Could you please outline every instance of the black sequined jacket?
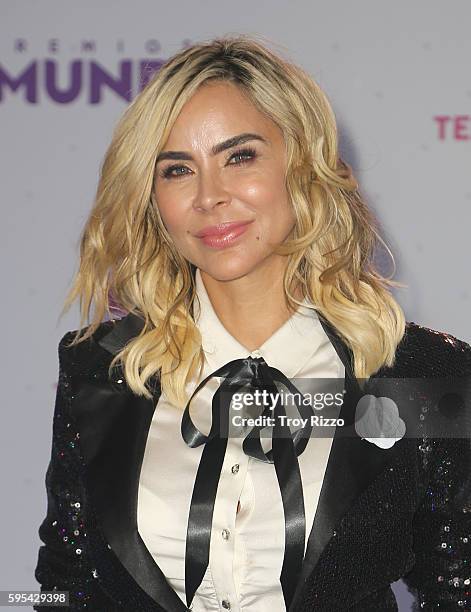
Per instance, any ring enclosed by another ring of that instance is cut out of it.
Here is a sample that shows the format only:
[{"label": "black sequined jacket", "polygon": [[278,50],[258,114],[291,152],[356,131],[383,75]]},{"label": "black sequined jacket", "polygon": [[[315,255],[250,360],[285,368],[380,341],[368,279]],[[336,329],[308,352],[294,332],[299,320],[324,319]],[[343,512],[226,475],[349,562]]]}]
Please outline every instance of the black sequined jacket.
[{"label": "black sequined jacket", "polygon": [[[319,611],[373,612],[399,610],[390,584],[402,577],[416,596],[418,610],[471,610],[471,495],[468,487],[471,450],[469,438],[402,438],[387,450],[358,437],[339,438],[335,435],[301,574],[290,612]],[[131,313],[119,321],[102,323],[90,340],[66,349],[75,332],[67,332],[59,344],[59,377],[53,423],[52,453],[46,476],[47,514],[39,528],[41,541],[35,575],[43,592],[55,589],[70,591],[70,610],[148,612],[188,610],[171,587],[138,534],[136,517],[138,481],[146,440],[160,388],[152,400],[134,395],[121,375],[108,380],[108,366],[114,354],[139,331],[143,321]],[[396,354],[395,366],[379,370],[375,376],[402,378],[470,376],[471,372],[471,346],[455,337],[409,322]],[[327,321],[320,319],[346,368],[351,372],[351,352]],[[57,607],[33,607],[44,612]]]}]

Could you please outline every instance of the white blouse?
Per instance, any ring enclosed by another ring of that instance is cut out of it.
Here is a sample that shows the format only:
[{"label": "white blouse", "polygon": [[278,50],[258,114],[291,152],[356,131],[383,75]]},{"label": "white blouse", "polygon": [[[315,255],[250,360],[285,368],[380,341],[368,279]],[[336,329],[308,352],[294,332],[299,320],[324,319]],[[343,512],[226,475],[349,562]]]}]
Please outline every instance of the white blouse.
[{"label": "white blouse", "polygon": [[[284,516],[281,495],[273,463],[266,463],[248,456],[242,451],[242,437],[229,437],[215,501],[210,542],[209,564],[203,579],[194,596],[191,608],[194,612],[227,610],[249,612],[282,612],[286,610],[280,580],[284,551]],[[185,605],[185,553],[188,518],[195,477],[204,445],[194,448],[188,447],[181,435],[182,410],[172,405],[162,392],[155,410],[148,435],[140,477],[138,493],[138,530],[145,544],[173,588]],[[269,366],[275,367],[285,374],[301,392],[307,392],[297,379],[334,378],[337,392],[343,389],[345,372],[343,364],[323,329],[315,311],[302,306],[258,350],[250,352],[225,329],[215,313],[198,269],[196,270],[196,288],[201,308],[194,318],[201,332],[206,361],[201,377],[186,386],[190,396],[199,382],[230,360],[248,357],[263,357]],[[312,526],[333,437],[311,437],[298,459],[303,488],[306,524],[305,549]],[[222,379],[212,378],[198,393],[192,401],[190,409],[193,422],[204,434],[208,435],[211,424],[211,400]],[[270,449],[271,439],[260,437],[265,452]]]}]

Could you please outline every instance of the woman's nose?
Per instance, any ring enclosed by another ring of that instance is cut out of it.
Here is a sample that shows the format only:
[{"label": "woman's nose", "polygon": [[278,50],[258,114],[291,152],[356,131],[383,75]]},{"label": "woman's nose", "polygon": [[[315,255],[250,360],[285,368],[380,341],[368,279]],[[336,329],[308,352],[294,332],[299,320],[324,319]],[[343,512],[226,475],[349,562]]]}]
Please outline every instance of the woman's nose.
[{"label": "woman's nose", "polygon": [[207,171],[200,174],[197,193],[195,199],[194,205],[196,209],[205,210],[210,210],[215,206],[230,202],[230,196],[227,190],[223,184],[218,173],[213,171]]}]

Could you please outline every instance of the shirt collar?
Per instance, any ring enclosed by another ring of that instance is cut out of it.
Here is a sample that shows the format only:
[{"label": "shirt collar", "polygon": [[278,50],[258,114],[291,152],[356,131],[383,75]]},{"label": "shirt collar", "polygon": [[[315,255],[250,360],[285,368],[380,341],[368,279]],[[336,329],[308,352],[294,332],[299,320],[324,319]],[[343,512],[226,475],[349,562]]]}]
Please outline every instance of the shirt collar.
[{"label": "shirt collar", "polygon": [[211,372],[221,367],[226,363],[235,359],[245,358],[250,355],[254,357],[263,357],[267,364],[280,370],[289,378],[297,376],[322,345],[329,341],[322,327],[315,309],[307,307],[311,302],[305,298],[302,306],[255,351],[250,351],[239,342],[228,332],[219,319],[213,307],[198,268],[195,277],[197,294],[200,306],[196,311],[195,320],[202,336],[202,344],[208,366]]}]

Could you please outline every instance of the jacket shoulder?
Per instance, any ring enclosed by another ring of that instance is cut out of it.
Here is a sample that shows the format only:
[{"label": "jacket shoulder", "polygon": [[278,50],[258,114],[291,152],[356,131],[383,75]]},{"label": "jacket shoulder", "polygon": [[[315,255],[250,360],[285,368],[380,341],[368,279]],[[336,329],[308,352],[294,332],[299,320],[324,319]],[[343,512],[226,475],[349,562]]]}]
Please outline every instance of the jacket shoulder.
[{"label": "jacket shoulder", "polygon": [[405,332],[397,348],[395,364],[391,368],[398,377],[402,375],[411,377],[418,376],[465,376],[471,374],[471,345],[465,341],[447,332],[433,329],[411,321],[407,321]]},{"label": "jacket shoulder", "polygon": [[107,367],[111,361],[113,355],[100,346],[99,341],[106,335],[113,330],[116,320],[109,320],[101,323],[96,329],[90,337],[75,344],[71,344],[79,331],[81,338],[89,327],[67,331],[62,337],[59,343],[58,348],[59,360],[61,368],[65,369],[71,374],[79,374],[86,375],[97,371],[100,366]]}]

